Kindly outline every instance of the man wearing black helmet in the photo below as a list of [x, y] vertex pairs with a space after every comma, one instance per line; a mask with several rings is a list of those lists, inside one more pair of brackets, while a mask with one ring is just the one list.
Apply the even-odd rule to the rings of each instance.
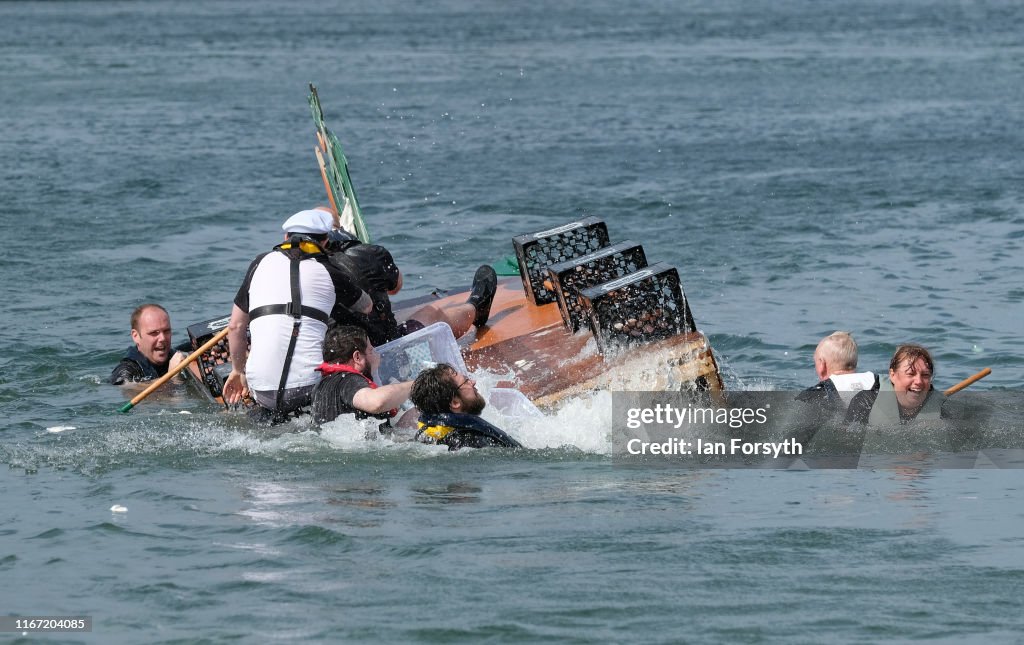
[[497, 275], [490, 266], [484, 265], [478, 268], [474, 277], [471, 294], [465, 303], [440, 307], [428, 304], [418, 309], [405, 321], [399, 325], [392, 310], [390, 296], [396, 295], [403, 287], [403, 276], [389, 251], [382, 246], [362, 243], [348, 234], [335, 231], [326, 245], [333, 263], [355, 283], [361, 286], [370, 296], [373, 302], [373, 309], [367, 316], [343, 307], [336, 307], [332, 317], [338, 325], [355, 325], [366, 330], [372, 344], [378, 346], [437, 322], [446, 322], [457, 339], [468, 332], [471, 326], [482, 327], [487, 321], [497, 286]]

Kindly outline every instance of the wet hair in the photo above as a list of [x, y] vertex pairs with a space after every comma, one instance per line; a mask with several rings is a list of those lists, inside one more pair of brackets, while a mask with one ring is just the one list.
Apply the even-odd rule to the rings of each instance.
[[919, 359], [923, 359], [934, 377], [935, 372], [934, 363], [931, 355], [927, 349], [922, 346], [915, 344], [905, 344], [898, 347], [890, 362], [890, 371], [896, 371], [907, 360], [911, 366]]
[[345, 363], [351, 360], [356, 351], [366, 352], [369, 344], [367, 332], [359, 327], [347, 325], [332, 328], [326, 334], [323, 345], [323, 358], [325, 362], [336, 363]]
[[458, 387], [455, 383], [456, 370], [450, 365], [446, 363], [440, 363], [435, 366], [421, 371], [416, 378], [411, 390], [410, 399], [423, 413], [434, 414], [450, 412], [451, 401], [458, 395]]
[[816, 348], [824, 359], [835, 368], [845, 370], [856, 370], [858, 363], [858, 346], [850, 333], [845, 331], [836, 331], [821, 340]]
[[155, 303], [144, 303], [136, 308], [131, 314], [130, 321], [131, 329], [134, 330], [139, 331], [138, 325], [139, 319], [146, 309], [153, 308], [161, 310], [165, 315], [169, 315], [166, 309], [160, 305]]

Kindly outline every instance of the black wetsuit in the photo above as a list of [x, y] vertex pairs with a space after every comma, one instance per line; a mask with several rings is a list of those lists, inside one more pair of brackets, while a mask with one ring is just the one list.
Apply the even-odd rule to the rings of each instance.
[[861, 392], [856, 395], [851, 402], [845, 416], [845, 422], [850, 423], [858, 423], [863, 424], [867, 423], [872, 408], [877, 399], [880, 387], [880, 379], [876, 379], [876, 383], [872, 389]]
[[132, 345], [128, 349], [125, 356], [114, 368], [110, 377], [110, 382], [115, 385], [119, 385], [129, 382], [140, 382], [153, 380], [167, 373], [169, 361], [159, 365], [153, 364], [140, 352], [136, 346]]
[[373, 312], [368, 315], [355, 313], [343, 307], [336, 307], [331, 315], [337, 325], [354, 325], [366, 330], [371, 344], [378, 346], [403, 336], [392, 310], [388, 292], [397, 288], [400, 272], [390, 252], [382, 246], [370, 244], [362, 244], [357, 241], [347, 241], [334, 246], [330, 258], [332, 263], [368, 294], [373, 302]]
[[845, 414], [847, 405], [840, 395], [831, 378], [826, 378], [817, 384], [802, 391], [796, 396], [796, 400], [817, 405], [824, 411], [834, 414]]
[[312, 393], [312, 413], [316, 423], [325, 423], [331, 421], [344, 414], [352, 414], [359, 420], [373, 418], [385, 420], [389, 419], [390, 415], [386, 413], [375, 415], [358, 410], [354, 405], [354, 397], [358, 391], [371, 386], [368, 380], [360, 374], [341, 372], [326, 375], [317, 383]]

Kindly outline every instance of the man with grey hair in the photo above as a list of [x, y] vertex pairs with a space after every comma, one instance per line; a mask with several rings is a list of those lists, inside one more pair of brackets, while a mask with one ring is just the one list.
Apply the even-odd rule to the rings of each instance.
[[871, 390], [875, 385], [877, 378], [872, 372], [856, 372], [858, 361], [858, 347], [850, 333], [843, 331], [836, 331], [820, 341], [814, 353], [815, 370], [820, 380], [816, 385], [805, 390], [798, 395], [797, 400], [817, 403], [833, 411], [844, 413], [853, 397], [860, 391]]

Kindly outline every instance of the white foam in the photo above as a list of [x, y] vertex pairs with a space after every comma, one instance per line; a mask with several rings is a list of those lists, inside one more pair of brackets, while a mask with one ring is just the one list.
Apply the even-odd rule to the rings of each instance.
[[352, 415], [342, 415], [333, 421], [326, 423], [321, 426], [320, 436], [332, 446], [340, 449], [364, 451], [371, 449], [375, 446], [380, 446], [390, 441], [379, 432], [379, 426], [383, 421], [375, 419], [369, 419], [358, 421]]
[[[375, 419], [359, 421], [347, 414], [318, 428], [307, 416], [270, 429], [253, 428], [240, 419], [226, 417], [210, 420], [204, 416], [172, 414], [180, 421], [172, 422], [173, 432], [136, 428], [111, 430], [100, 435], [109, 454], [128, 454], [183, 450], [200, 456], [234, 452], [250, 455], [278, 456], [290, 454], [310, 454], [331, 459], [331, 453], [384, 453], [401, 458], [452, 458], [446, 447], [412, 441], [416, 428], [398, 428], [392, 436], [379, 433], [380, 421]], [[611, 390], [603, 389], [582, 393], [561, 402], [556, 409], [537, 410], [532, 404], [522, 406], [489, 404], [483, 414], [483, 418], [505, 431], [528, 449], [572, 448], [585, 453], [606, 455], [611, 453]], [[488, 400], [498, 384], [514, 380], [514, 373], [496, 374], [480, 370], [471, 373], [482, 395]], [[51, 432], [75, 429], [69, 425], [47, 429]]]
[[604, 428], [611, 428], [611, 392], [596, 392], [583, 394], [563, 401], [557, 410], [541, 412], [523, 396], [527, 405], [490, 404], [490, 400], [496, 392], [499, 398], [510, 396], [509, 388], [496, 388], [499, 382], [514, 380], [514, 373], [496, 374], [480, 369], [470, 374], [476, 380], [478, 389], [489, 403], [481, 416], [485, 420], [502, 429], [528, 449], [557, 448], [569, 446], [587, 452], [609, 455], [611, 450], [610, 435]]
[[[569, 398], [555, 410], [540, 411], [532, 405], [519, 407], [488, 404], [481, 417], [502, 429], [529, 449], [539, 449], [571, 447], [587, 453], [611, 454], [611, 391], [596, 391]], [[447, 454], [447, 447], [408, 441], [414, 433], [413, 429], [399, 429], [394, 437], [383, 435], [378, 430], [379, 420], [372, 419], [357, 421], [351, 416], [345, 415], [333, 421], [323, 424], [319, 435], [330, 447], [349, 452], [399, 451], [418, 456], [437, 456]], [[470, 374], [477, 382], [478, 389], [488, 402], [496, 392], [499, 397], [509, 395], [508, 389], [495, 387], [499, 382], [511, 380], [513, 374], [495, 374], [480, 369]]]
[[545, 412], [542, 418], [531, 417], [508, 420], [504, 429], [526, 447], [531, 449], [573, 447], [587, 453], [611, 454], [612, 396], [610, 391], [602, 390], [567, 399], [554, 411]]
[[54, 426], [52, 427], [46, 428], [46, 432], [51, 433], [60, 433], [66, 431], [78, 429], [74, 426]]

